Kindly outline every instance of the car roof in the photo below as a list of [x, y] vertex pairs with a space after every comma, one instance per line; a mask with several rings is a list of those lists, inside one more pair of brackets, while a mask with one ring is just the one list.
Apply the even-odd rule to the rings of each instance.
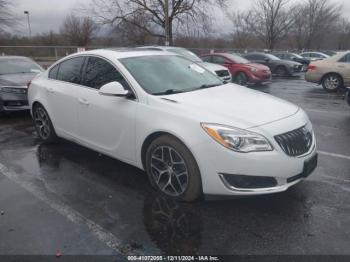
[[109, 49], [98, 49], [87, 51], [76, 53], [70, 56], [71, 57], [81, 55], [95, 55], [108, 56], [112, 56], [115, 58], [119, 59], [133, 57], [149, 56], [156, 55], [175, 55], [172, 53], [163, 51], [142, 49], [134, 48], [113, 48]]
[[160, 46], [154, 45], [152, 46], [145, 46], [137, 47], [137, 49], [141, 49], [143, 50], [147, 49], [150, 50], [160, 50], [175, 49], [186, 49], [182, 47], [170, 46]]

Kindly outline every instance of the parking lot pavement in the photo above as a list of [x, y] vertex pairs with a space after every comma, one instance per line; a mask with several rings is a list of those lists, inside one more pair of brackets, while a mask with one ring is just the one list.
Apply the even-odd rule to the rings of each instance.
[[255, 89], [272, 94], [297, 104], [306, 110], [314, 126], [320, 154], [318, 168], [309, 179], [280, 194], [251, 198], [214, 201], [204, 201], [192, 204], [177, 203], [159, 196], [151, 189], [143, 172], [135, 168], [64, 140], [55, 145], [44, 145], [36, 138], [29, 114], [15, 114], [0, 118], [0, 209], [4, 212], [0, 217], [0, 254], [54, 254], [58, 249], [64, 254], [214, 254], [350, 254], [350, 109], [341, 98], [341, 94], [326, 94], [321, 87], [307, 83], [302, 79], [276, 79], [269, 87], [255, 87]]

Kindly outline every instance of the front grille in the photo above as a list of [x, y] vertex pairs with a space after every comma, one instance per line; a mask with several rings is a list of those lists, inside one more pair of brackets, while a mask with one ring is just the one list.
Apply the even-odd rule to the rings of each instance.
[[217, 70], [219, 71], [215, 71], [218, 76], [220, 77], [224, 77], [229, 76], [229, 71], [227, 70]]
[[308, 152], [310, 149], [313, 143], [313, 138], [312, 131], [309, 130], [305, 127], [303, 127], [298, 129], [279, 135], [275, 136], [275, 139], [284, 152], [289, 156], [295, 157], [298, 156], [302, 155]]

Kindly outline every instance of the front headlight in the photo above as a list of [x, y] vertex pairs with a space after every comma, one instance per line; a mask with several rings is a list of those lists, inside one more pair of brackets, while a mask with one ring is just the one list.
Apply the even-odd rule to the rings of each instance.
[[273, 147], [265, 137], [259, 134], [249, 131], [237, 128], [220, 125], [214, 124], [201, 123], [202, 128], [206, 131], [206, 133], [216, 141], [225, 147], [234, 151], [243, 153], [265, 151], [272, 151]]
[[253, 67], [250, 68], [251, 72], [255, 72], [254, 73], [258, 71], [258, 69]]

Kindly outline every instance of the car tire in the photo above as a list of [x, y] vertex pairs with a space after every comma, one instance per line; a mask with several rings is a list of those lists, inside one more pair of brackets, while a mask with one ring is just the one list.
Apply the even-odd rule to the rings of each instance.
[[283, 77], [288, 76], [288, 71], [286, 67], [284, 66], [278, 66], [275, 71], [276, 75], [280, 77]]
[[330, 93], [333, 93], [338, 91], [343, 85], [343, 80], [339, 75], [335, 74], [327, 74], [322, 80], [322, 85], [325, 90]]
[[202, 196], [202, 186], [201, 177], [198, 165], [189, 149], [180, 141], [175, 137], [168, 135], [162, 135], [154, 140], [147, 149], [146, 154], [146, 171], [151, 184], [155, 188], [165, 196], [181, 201], [190, 202], [197, 200]]
[[236, 74], [234, 78], [236, 84], [237, 83], [239, 85], [246, 86], [248, 82], [248, 77], [244, 72], [240, 72]]
[[51, 143], [56, 142], [58, 138], [55, 131], [48, 113], [47, 112], [43, 106], [39, 104], [38, 104], [34, 106], [33, 111], [33, 118], [36, 131], [40, 139], [46, 143]]

